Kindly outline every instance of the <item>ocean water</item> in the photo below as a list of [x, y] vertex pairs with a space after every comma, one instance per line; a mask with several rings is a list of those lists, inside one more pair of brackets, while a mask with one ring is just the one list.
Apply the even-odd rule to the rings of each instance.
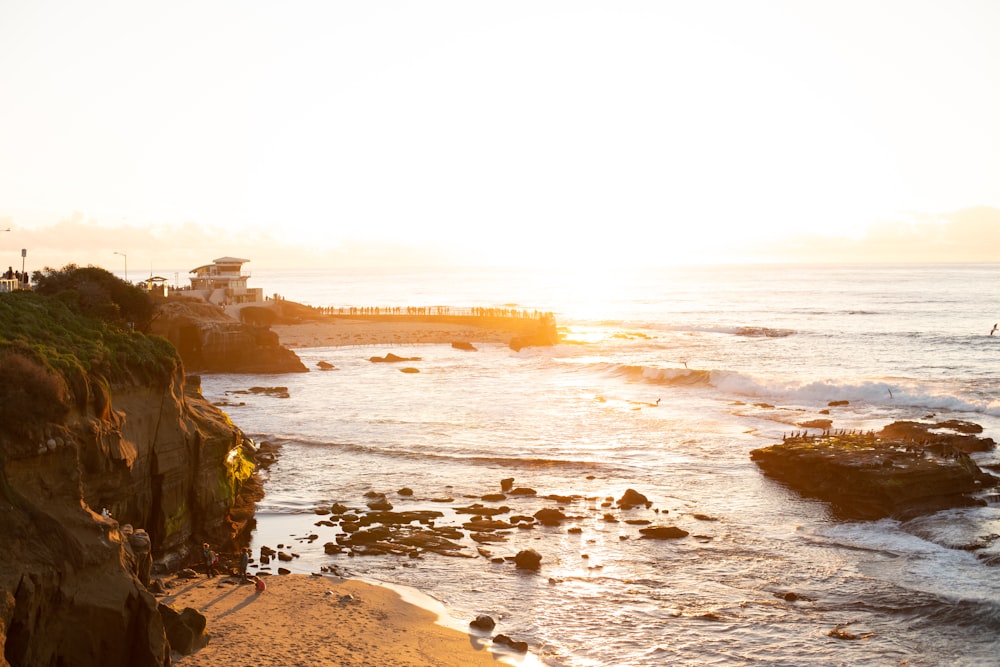
[[[529, 642], [535, 661], [548, 665], [1000, 665], [1000, 569], [984, 564], [984, 557], [1000, 555], [1000, 509], [997, 502], [908, 521], [848, 522], [836, 519], [823, 502], [802, 498], [763, 476], [749, 457], [750, 450], [778, 442], [802, 421], [828, 416], [836, 429], [876, 429], [898, 419], [962, 419], [983, 425], [984, 435], [1000, 440], [1000, 337], [988, 334], [1000, 316], [999, 265], [709, 267], [630, 272], [595, 270], [580, 274], [515, 271], [255, 271], [250, 283], [295, 301], [324, 306], [514, 306], [553, 312], [568, 341], [558, 346], [514, 351], [502, 345], [479, 345], [476, 352], [458, 351], [445, 344], [301, 349], [297, 352], [309, 368], [325, 360], [338, 370], [275, 376], [204, 375], [203, 390], [251, 437], [283, 445], [260, 502], [255, 544], [284, 544], [299, 555], [289, 567], [304, 573], [333, 565], [345, 573], [417, 589], [441, 602], [460, 626], [481, 612], [499, 619], [496, 631]], [[427, 554], [421, 558], [327, 556], [320, 545], [335, 538], [338, 529], [318, 526], [314, 509], [337, 502], [363, 509], [366, 490], [385, 492], [397, 509], [435, 509], [447, 514], [439, 523], [461, 524], [451, 508], [476, 502], [507, 476], [544, 494], [580, 496], [559, 506], [573, 519], [559, 527], [511, 531], [506, 542], [481, 545], [499, 557], [532, 547], [543, 556], [541, 572], [529, 575], [479, 556], [471, 539], [464, 542], [469, 559]], [[691, 534], [679, 540], [644, 540], [629, 519], [678, 526]], [[604, 505], [630, 487], [648, 496], [653, 508], [621, 511]], [[417, 375], [366, 359], [389, 352], [419, 358]], [[519, 515], [558, 505], [551, 500], [512, 497], [503, 502]], [[289, 399], [231, 393], [254, 386], [288, 386]], [[994, 452], [976, 455], [981, 466], [1000, 461]], [[403, 486], [415, 490], [411, 499], [395, 494]], [[850, 401], [846, 407], [828, 408], [829, 401]], [[830, 636], [836, 628], [857, 639]]]

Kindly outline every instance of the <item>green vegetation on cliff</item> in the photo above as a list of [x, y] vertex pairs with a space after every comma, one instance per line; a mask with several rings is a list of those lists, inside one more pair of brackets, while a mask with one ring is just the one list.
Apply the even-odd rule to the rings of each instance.
[[[47, 294], [28, 292], [0, 294], [0, 412], [0, 425], [22, 432], [33, 424], [62, 421], [74, 403], [82, 409], [92, 399], [106, 396], [110, 386], [140, 383], [166, 383], [180, 364], [175, 348], [165, 339], [136, 333], [122, 323], [121, 309], [107, 305], [113, 302], [94, 297], [91, 302], [105, 304], [96, 309], [81, 308], [79, 292], [71, 290]], [[130, 300], [136, 297], [128, 290], [137, 289], [124, 284], [123, 294]], [[95, 292], [85, 280], [83, 291], [93, 296]], [[88, 275], [102, 269], [86, 269]], [[98, 313], [108, 314], [111, 318], [103, 319]], [[136, 305], [136, 313], [143, 309]]]

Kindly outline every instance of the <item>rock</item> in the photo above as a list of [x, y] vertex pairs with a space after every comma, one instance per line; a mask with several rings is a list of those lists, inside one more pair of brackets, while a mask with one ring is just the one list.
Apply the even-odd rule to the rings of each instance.
[[493, 638], [494, 644], [499, 644], [507, 646], [517, 652], [526, 653], [528, 649], [527, 643], [523, 641], [517, 641], [504, 634], [499, 634]]
[[295, 353], [280, 344], [278, 336], [267, 327], [248, 325], [228, 315], [215, 305], [193, 300], [171, 298], [158, 305], [155, 316], [149, 326], [149, 332], [167, 338], [176, 348], [188, 371], [226, 372], [231, 373], [262, 373], [308, 372], [308, 370]]
[[849, 401], [845, 400], [837, 400], [828, 402], [828, 407], [840, 407], [849, 405]]
[[514, 561], [517, 568], [535, 571], [539, 570], [542, 557], [535, 549], [526, 549], [518, 552], [515, 557]]
[[622, 497], [616, 502], [621, 509], [625, 510], [640, 506], [650, 507], [652, 503], [647, 498], [647, 497], [633, 489], [629, 488], [624, 493]]
[[478, 615], [474, 620], [470, 622], [470, 626], [476, 629], [488, 631], [492, 630], [497, 625], [493, 618], [487, 615]]
[[451, 344], [452, 348], [467, 351], [477, 351], [477, 348], [469, 342], [452, 342]]
[[397, 491], [398, 495], [406, 497], [412, 496], [414, 492], [411, 488], [407, 487], [403, 487]]
[[[764, 473], [802, 494], [829, 502], [837, 513], [845, 518], [862, 520], [892, 517], [902, 520], [948, 508], [985, 504], [969, 495], [985, 486], [995, 486], [998, 480], [978, 468], [968, 455], [949, 444], [951, 438], [964, 438], [973, 436], [943, 436], [945, 444], [930, 442], [927, 446], [933, 453], [915, 447], [907, 440], [888, 440], [870, 434], [840, 434], [822, 438], [797, 439], [751, 451], [751, 457]], [[894, 423], [894, 428], [883, 429], [882, 434], [897, 432], [905, 428]], [[945, 455], [934, 455], [934, 446], [947, 447]]]
[[501, 480], [501, 492], [509, 492], [513, 488], [514, 478], [505, 478]]
[[560, 510], [552, 508], [544, 508], [534, 513], [534, 518], [543, 525], [548, 526], [559, 526], [567, 517]]
[[383, 357], [374, 356], [369, 358], [369, 361], [375, 363], [396, 363], [406, 361], [421, 361], [421, 357], [402, 357], [389, 352]]
[[513, 496], [521, 495], [522, 496], [533, 496], [538, 494], [534, 489], [527, 487], [518, 487], [509, 491], [509, 494]]
[[326, 361], [320, 361], [316, 364], [319, 369], [326, 371], [329, 370], [336, 370], [335, 366]]
[[374, 510], [392, 510], [393, 507], [384, 494], [379, 494], [366, 502], [367, 508]]
[[649, 539], [675, 539], [689, 536], [689, 532], [674, 526], [654, 526], [640, 529], [641, 537]]
[[[910, 421], [897, 421], [883, 428], [878, 435], [885, 440], [910, 441], [918, 442], [945, 452], [945, 446], [949, 446], [967, 453], [991, 451], [997, 443], [991, 438], [984, 438], [973, 435], [982, 431], [980, 425], [954, 420], [929, 424]], [[941, 429], [956, 431], [958, 433], [935, 433]]]
[[802, 428], [807, 428], [824, 430], [831, 429], [833, 422], [829, 419], [814, 419], [809, 421], [800, 422], [796, 425]]
[[502, 493], [492, 493], [483, 495], [480, 499], [486, 502], [497, 502], [502, 501], [507, 499], [506, 495]]
[[171, 650], [184, 655], [189, 655], [207, 644], [208, 639], [205, 633], [207, 622], [206, 617], [195, 609], [189, 607], [179, 611], [171, 605], [160, 603], [158, 608], [169, 645]]
[[420, 370], [414, 367], [405, 367], [400, 369], [400, 371], [404, 373], [413, 374], [420, 373]]

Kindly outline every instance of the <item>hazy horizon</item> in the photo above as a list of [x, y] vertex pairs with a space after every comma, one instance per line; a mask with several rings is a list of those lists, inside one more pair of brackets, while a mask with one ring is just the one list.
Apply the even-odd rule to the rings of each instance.
[[228, 254], [249, 258], [255, 266], [553, 266], [571, 269], [755, 262], [992, 262], [1000, 245], [1000, 48], [1000, 5], [989, 2], [707, 2], [382, 3], [376, 6], [302, 2], [290, 8], [256, 2], [175, 3], [166, 12], [117, 0], [88, 5], [44, 0], [0, 5], [0, 146], [0, 231], [0, 264], [19, 265], [25, 248], [27, 269], [75, 263], [117, 268], [126, 255], [129, 267], [196, 266]]

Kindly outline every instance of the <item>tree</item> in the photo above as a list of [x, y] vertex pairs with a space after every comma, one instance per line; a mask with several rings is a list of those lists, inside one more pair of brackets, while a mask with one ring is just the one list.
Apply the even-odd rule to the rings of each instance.
[[48, 267], [33, 273], [34, 292], [60, 299], [79, 313], [114, 325], [144, 330], [152, 318], [154, 306], [150, 297], [145, 291], [118, 278], [103, 268], [91, 266], [81, 268], [74, 264], [70, 264], [58, 270]]

